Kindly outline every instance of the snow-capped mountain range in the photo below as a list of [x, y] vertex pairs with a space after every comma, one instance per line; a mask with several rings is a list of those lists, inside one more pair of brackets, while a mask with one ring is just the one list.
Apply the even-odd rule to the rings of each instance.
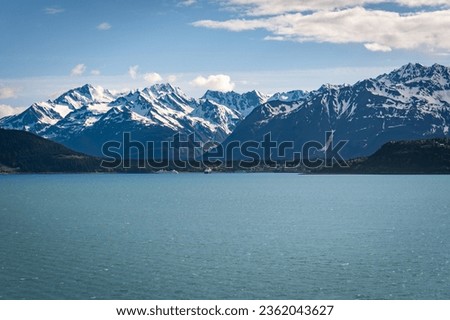
[[223, 93], [209, 90], [201, 99], [190, 98], [178, 88], [168, 84], [157, 84], [150, 87], [121, 94], [114, 94], [105, 89], [87, 84], [81, 87], [70, 90], [53, 100], [34, 104], [20, 114], [0, 119], [0, 127], [7, 129], [25, 130], [61, 143], [75, 150], [95, 155], [100, 155], [102, 143], [112, 140], [121, 141], [122, 132], [133, 132], [133, 138], [145, 142], [150, 140], [157, 144], [162, 141], [171, 141], [172, 136], [176, 133], [188, 134], [195, 133], [200, 141], [214, 140], [221, 142], [233, 131], [237, 124], [257, 106], [267, 101], [269, 97], [256, 91], [240, 94], [233, 92]]
[[112, 140], [121, 141], [123, 132], [131, 132], [134, 140], [155, 142], [170, 141], [175, 133], [189, 134], [194, 132], [199, 140], [232, 141], [262, 141], [264, 135], [269, 132], [276, 141], [293, 141], [298, 148], [308, 140], [324, 141], [325, 131], [334, 131], [334, 140], [349, 140], [343, 152], [346, 157], [364, 156], [372, 153], [386, 142], [393, 140], [406, 140], [449, 136], [450, 118], [450, 69], [438, 64], [428, 67], [417, 64], [409, 64], [387, 74], [357, 82], [353, 85], [325, 85], [314, 91], [308, 92], [300, 90], [280, 93], [268, 96], [256, 91], [244, 93], [208, 91], [199, 99], [190, 98], [178, 88], [168, 84], [159, 84], [146, 88], [125, 93], [115, 94], [103, 88], [86, 85], [70, 90], [56, 99], [34, 104], [20, 114], [0, 119], [0, 128], [26, 130], [61, 143], [75, 150], [100, 156], [102, 143]]
[[450, 69], [438, 64], [428, 67], [417, 64], [408, 64], [387, 74], [381, 75], [373, 79], [362, 80], [352, 85], [324, 85], [317, 90], [305, 94], [302, 99], [295, 101], [270, 100], [257, 108], [241, 122], [224, 143], [228, 141], [245, 141], [249, 139], [261, 142], [264, 135], [270, 132], [273, 139], [279, 142], [292, 141], [298, 151], [304, 143], [311, 140], [325, 143], [325, 131], [333, 131], [334, 141], [349, 140], [341, 154], [347, 158], [370, 155], [385, 143], [390, 141], [409, 140], [449, 136], [450, 118]]

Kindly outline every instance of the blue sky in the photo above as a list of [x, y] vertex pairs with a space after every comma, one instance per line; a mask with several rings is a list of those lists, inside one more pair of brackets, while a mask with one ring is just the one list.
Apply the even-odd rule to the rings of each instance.
[[350, 83], [385, 72], [409, 62], [417, 62], [427, 65], [435, 63], [450, 65], [450, 1], [442, 0], [338, 0], [178, 0], [158, 1], [138, 0], [82, 1], [3, 0], [0, 18], [0, 116], [20, 110], [34, 102], [54, 97], [72, 87], [90, 83], [115, 90], [141, 88], [156, 82], [171, 82], [183, 89], [187, 94], [198, 97], [207, 89], [244, 91], [256, 89], [266, 93], [296, 89], [314, 89], [325, 83]]

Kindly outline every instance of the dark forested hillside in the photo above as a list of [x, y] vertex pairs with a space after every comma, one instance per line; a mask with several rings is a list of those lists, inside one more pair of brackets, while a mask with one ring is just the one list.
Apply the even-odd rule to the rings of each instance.
[[377, 151], [372, 155], [366, 158], [360, 158], [348, 161], [350, 168], [341, 168], [335, 167], [331, 169], [325, 169], [321, 172], [332, 173], [330, 172], [341, 173], [395, 173], [427, 173], [431, 174], [436, 173], [450, 173], [450, 139], [430, 139], [426, 140], [402, 141], [389, 142], [385, 144]]
[[75, 152], [57, 143], [45, 139], [28, 132], [15, 130], [6, 130], [0, 129], [0, 171], [7, 172], [94, 172], [100, 170], [100, 159], [88, 156], [81, 153]]

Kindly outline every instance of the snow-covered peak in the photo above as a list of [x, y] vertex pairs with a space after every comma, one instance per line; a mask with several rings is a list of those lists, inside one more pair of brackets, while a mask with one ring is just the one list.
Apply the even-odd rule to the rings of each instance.
[[399, 73], [405, 76], [417, 74], [419, 74], [428, 68], [419, 63], [409, 63], [403, 66], [398, 69], [395, 70], [391, 73]]
[[147, 99], [148, 97], [142, 92], [138, 90], [133, 90], [129, 92], [120, 96], [109, 104], [112, 106], [116, 106], [124, 104], [126, 104], [129, 102], [131, 102], [142, 99]]
[[242, 96], [248, 100], [249, 102], [254, 103], [258, 105], [262, 104], [266, 102], [267, 102], [270, 97], [270, 95], [264, 94], [257, 90], [253, 90], [242, 94]]
[[179, 87], [175, 87], [168, 83], [164, 84], [156, 84], [150, 87], [145, 88], [139, 92], [144, 96], [145, 98], [153, 104], [158, 104], [163, 105], [177, 111], [180, 111], [186, 113], [190, 113], [197, 106], [197, 102], [192, 98], [188, 97]]
[[441, 85], [445, 84], [450, 85], [450, 68], [437, 64], [435, 64], [428, 68], [425, 75], [435, 81], [439, 82]]
[[207, 90], [203, 96], [202, 95], [201, 100], [209, 100], [214, 101], [220, 103], [218, 100], [224, 101], [229, 100], [235, 97], [239, 96], [239, 94], [233, 91], [226, 92], [211, 90]]
[[61, 95], [56, 99], [52, 102], [56, 104], [68, 105], [72, 109], [77, 109], [84, 105], [91, 103], [105, 103], [110, 102], [114, 99], [114, 95], [109, 91], [99, 86], [95, 87], [89, 84], [86, 84], [81, 87], [69, 90]]
[[387, 83], [404, 83], [413, 79], [418, 78], [424, 77], [426, 75], [428, 68], [418, 63], [409, 63], [397, 69], [396, 69], [389, 73], [378, 76], [375, 80], [381, 81]]
[[65, 106], [58, 106], [61, 108], [54, 108], [49, 102], [42, 102], [40, 103], [35, 103], [21, 113], [16, 115], [3, 118], [0, 122], [2, 128], [10, 129], [32, 131], [30, 132], [38, 133], [46, 127], [55, 124], [71, 111]]
[[336, 84], [325, 83], [327, 84], [323, 84], [318, 90], [319, 91], [328, 91], [339, 90], [346, 87], [350, 87], [350, 85], [348, 84], [334, 85]]
[[423, 77], [427, 68], [422, 65], [418, 63], [409, 63], [387, 74], [382, 75], [377, 78], [379, 80], [389, 80], [392, 82], [405, 82], [415, 78]]
[[176, 95], [180, 96], [184, 98], [187, 98], [186, 94], [179, 88], [173, 86], [169, 83], [165, 83], [161, 84], [156, 84], [145, 88], [141, 91], [150, 96], [150, 97], [154, 99], [158, 99], [166, 95]]
[[411, 90], [414, 92], [418, 90], [425, 91], [447, 90], [450, 89], [450, 68], [437, 64], [430, 67], [427, 67], [417, 63], [415, 64], [410, 63], [387, 74], [381, 75], [374, 80], [377, 81], [383, 85], [394, 87], [400, 90]]
[[199, 101], [202, 102], [207, 100], [212, 101], [229, 108], [238, 111], [244, 118], [256, 107], [266, 102], [269, 97], [255, 90], [241, 94], [233, 91], [227, 92], [222, 92], [218, 91], [208, 90]]

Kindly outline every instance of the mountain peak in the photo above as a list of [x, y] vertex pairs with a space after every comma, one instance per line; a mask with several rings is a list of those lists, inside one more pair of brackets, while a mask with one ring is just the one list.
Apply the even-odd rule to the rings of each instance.
[[169, 83], [162, 83], [158, 84], [155, 84], [149, 87], [145, 88], [141, 91], [147, 94], [151, 97], [157, 99], [163, 96], [170, 95], [176, 95], [183, 98], [187, 99], [187, 97], [183, 91], [178, 87], [176, 87]]
[[235, 96], [240, 95], [234, 91], [230, 91], [226, 92], [222, 91], [208, 89], [202, 97], [201, 99], [208, 99], [208, 97], [218, 97], [231, 96]]
[[396, 70], [392, 71], [395, 72], [403, 74], [401, 75], [406, 75], [406, 76], [410, 74], [418, 73], [423, 70], [427, 68], [426, 67], [419, 63], [409, 63], [405, 65]]
[[245, 97], [243, 96], [249, 97], [251, 96], [256, 98], [256, 97], [260, 98], [267, 99], [266, 95], [257, 90], [254, 90], [246, 92], [241, 94], [234, 91], [229, 91], [225, 92], [216, 90], [211, 90], [209, 88], [201, 98], [202, 99], [206, 100], [207, 99], [212, 99], [223, 98], [221, 99], [228, 98], [233, 98]]
[[388, 80], [392, 82], [399, 83], [411, 80], [412, 79], [423, 76], [427, 69], [428, 68], [418, 63], [409, 63], [399, 68], [394, 70], [390, 73], [381, 75], [376, 78], [378, 80]]
[[276, 101], [289, 102], [298, 101], [306, 97], [307, 93], [306, 91], [300, 90], [293, 90], [291, 91], [283, 92], [279, 92], [272, 95], [268, 100], [269, 101]]
[[244, 94], [249, 95], [265, 99], [266, 101], [268, 97], [263, 93], [257, 90], [254, 90], [250, 91]]
[[99, 86], [94, 86], [90, 84], [86, 84], [82, 86], [68, 91], [67, 93], [73, 92], [77, 92], [89, 98], [94, 98], [94, 97], [99, 95], [103, 95], [105, 91], [106, 90]]
[[85, 84], [85, 85], [70, 90], [60, 95], [59, 97], [52, 101], [48, 101], [48, 103], [58, 105], [62, 105], [66, 106], [71, 110], [75, 110], [80, 108], [86, 105], [94, 103], [107, 103], [111, 102], [114, 98], [113, 94], [109, 91], [99, 86], [96, 87], [90, 84]]
[[417, 79], [419, 80], [425, 78], [437, 80], [438, 78], [440, 82], [445, 82], [450, 79], [450, 69], [444, 66], [439, 64], [435, 64], [430, 67], [423, 66], [422, 64], [416, 63], [409, 63], [387, 74], [380, 75], [376, 80], [391, 83], [405, 83]]
[[424, 68], [424, 66], [422, 64], [418, 63], [414, 63], [411, 62], [399, 68], [402, 69], [409, 69]]
[[150, 89], [167, 92], [173, 92], [177, 89], [169, 83], [158, 83], [160, 84], [155, 84], [150, 87]]
[[94, 88], [91, 84], [84, 84], [83, 86], [77, 87], [69, 90], [61, 94], [56, 100], [58, 100], [62, 99], [68, 95], [70, 95], [76, 93], [80, 94], [84, 96], [91, 96], [91, 90], [95, 89]]
[[435, 63], [429, 69], [433, 71], [434, 73], [445, 74], [449, 74], [450, 69], [442, 65]]
[[346, 84], [336, 85], [328, 83], [324, 84], [319, 88], [319, 91], [323, 91], [323, 90], [327, 91], [332, 90], [338, 90], [342, 88], [350, 86], [351, 85]]
[[201, 101], [209, 100], [237, 111], [244, 117], [245, 117], [256, 107], [264, 103], [268, 100], [267, 96], [255, 90], [240, 94], [234, 91], [224, 92], [211, 90], [207, 90], [205, 94], [200, 98], [200, 102]]
[[85, 84], [82, 86], [76, 89], [83, 90], [89, 90], [89, 91], [94, 89], [94, 86], [88, 83], [86, 84]]

